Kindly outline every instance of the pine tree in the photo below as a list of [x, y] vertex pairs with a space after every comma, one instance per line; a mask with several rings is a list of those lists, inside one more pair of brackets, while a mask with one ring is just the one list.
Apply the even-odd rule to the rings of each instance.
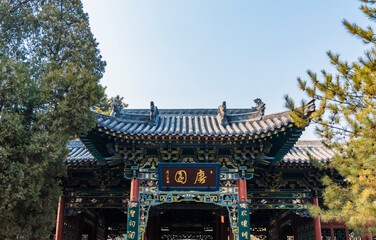
[[[327, 187], [323, 190], [324, 208], [311, 208], [313, 214], [320, 214], [322, 221], [335, 220], [345, 222], [348, 227], [364, 235], [376, 235], [376, 229], [376, 108], [376, 36], [371, 26], [363, 28], [354, 23], [343, 20], [343, 24], [350, 33], [364, 42], [368, 48], [362, 56], [356, 62], [348, 62], [341, 59], [339, 55], [328, 52], [331, 64], [336, 68], [335, 74], [324, 70], [318, 75], [312, 71], [308, 71], [308, 81], [298, 78], [299, 87], [310, 97], [318, 101], [318, 110], [312, 114], [312, 121], [317, 123], [316, 133], [322, 138], [325, 144], [337, 153], [327, 168], [334, 168], [342, 177], [341, 181], [326, 177], [322, 180]], [[376, 20], [375, 0], [361, 0], [363, 4], [360, 9], [369, 19], [373, 24]], [[296, 123], [304, 126], [305, 122], [301, 117], [303, 113], [301, 109], [296, 109], [292, 100], [286, 96], [286, 104], [289, 108], [294, 110], [292, 117]]]
[[1, 0], [0, 5], [0, 239], [46, 239], [52, 232], [56, 218], [56, 210], [59, 196], [62, 192], [61, 179], [67, 173], [63, 163], [68, 151], [66, 147], [68, 140], [92, 128], [95, 123], [95, 118], [89, 109], [99, 104], [104, 95], [104, 88], [98, 83], [104, 72], [105, 63], [101, 58], [96, 41], [90, 31], [87, 14], [83, 12], [81, 0]]

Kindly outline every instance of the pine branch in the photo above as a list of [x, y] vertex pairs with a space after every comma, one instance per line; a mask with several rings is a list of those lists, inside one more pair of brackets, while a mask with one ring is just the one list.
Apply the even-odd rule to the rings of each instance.
[[330, 124], [326, 124], [322, 122], [317, 121], [313, 119], [312, 121], [313, 123], [328, 127], [332, 129], [336, 129], [340, 131], [342, 131], [348, 133], [353, 133], [355, 132], [342, 128], [340, 128]]

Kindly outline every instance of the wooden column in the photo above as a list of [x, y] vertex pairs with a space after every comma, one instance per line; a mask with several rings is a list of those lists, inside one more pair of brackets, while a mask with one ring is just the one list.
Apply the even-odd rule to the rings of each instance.
[[131, 188], [130, 197], [130, 201], [138, 201], [139, 199], [139, 190], [140, 180], [135, 178], [133, 178], [131, 182]]
[[330, 227], [331, 239], [335, 240], [333, 239], [335, 239], [334, 236], [334, 232], [333, 225], [332, 227], [330, 223], [329, 225]]
[[[242, 202], [246, 202], [247, 200], [246, 179], [240, 179], [238, 180], [237, 181], [238, 191], [239, 203]], [[234, 239], [234, 235], [231, 226], [230, 227], [230, 240], [232, 240]], [[238, 216], [238, 221], [240, 220], [240, 216]], [[240, 236], [240, 233], [239, 234]]]
[[221, 218], [220, 220], [221, 216], [218, 216], [216, 220], [216, 234], [215, 239], [221, 240]]
[[233, 233], [231, 225], [229, 226], [230, 232], [229, 231], [230, 239], [231, 240], [235, 240], [234, 233]]
[[247, 201], [247, 197], [246, 180], [244, 179], [239, 179], [238, 181], [237, 179], [238, 192], [239, 198], [239, 202], [245, 202]]
[[149, 215], [147, 224], [146, 231], [145, 230], [146, 238], [144, 239], [149, 240], [153, 240], [153, 237], [157, 237], [154, 234], [154, 228], [155, 216], [153, 216]]
[[231, 222], [229, 217], [225, 217], [225, 225], [224, 223], [225, 229], [225, 233], [223, 239], [228, 240], [234, 240], [233, 232], [232, 229]]
[[346, 240], [349, 240], [349, 230], [347, 226], [345, 227], [346, 235]]
[[140, 180], [135, 178], [133, 178], [131, 182], [130, 200], [128, 204], [128, 208], [127, 229], [127, 239], [137, 240], [139, 237], [144, 240], [145, 235], [138, 236], [139, 232], [139, 192]]
[[227, 235], [228, 235], [227, 232], [227, 227], [224, 214], [223, 215], [223, 211], [220, 217], [221, 218], [220, 221], [221, 234], [221, 238], [219, 239], [224, 240], [228, 240]]
[[[316, 217], [314, 217], [313, 220], [314, 230], [315, 240], [322, 240], [321, 227], [320, 217], [318, 216]], [[312, 201], [313, 205], [318, 206], [319, 206], [318, 202], [318, 198], [316, 196]]]
[[59, 200], [57, 216], [56, 229], [56, 235], [55, 239], [58, 240], [63, 240], [64, 221], [65, 203], [65, 198], [64, 196], [60, 196]]
[[374, 238], [371, 236], [366, 236], [362, 237], [362, 240], [371, 240]]
[[238, 209], [238, 218], [237, 225], [238, 223], [239, 232], [235, 235], [239, 235], [238, 236], [234, 236], [233, 231], [230, 236], [231, 238], [229, 239], [235, 239], [246, 240], [251, 238], [250, 225], [250, 217], [249, 204], [247, 200], [247, 183], [246, 179], [239, 179], [238, 181], [237, 179], [238, 193], [239, 202]]

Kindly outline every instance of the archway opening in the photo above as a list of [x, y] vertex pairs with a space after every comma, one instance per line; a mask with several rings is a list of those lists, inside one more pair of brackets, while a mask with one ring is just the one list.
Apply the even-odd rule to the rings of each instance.
[[220, 240], [229, 239], [231, 228], [229, 222], [228, 212], [226, 208], [212, 204], [188, 202], [182, 202], [180, 203], [172, 203], [155, 206], [150, 209], [149, 214], [148, 222], [145, 234], [145, 239], [180, 240], [200, 239], [207, 240]]

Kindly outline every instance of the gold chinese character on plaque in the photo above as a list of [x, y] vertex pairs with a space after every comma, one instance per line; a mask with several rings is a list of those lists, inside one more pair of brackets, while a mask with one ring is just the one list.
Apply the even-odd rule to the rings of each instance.
[[241, 235], [243, 238], [248, 239], [249, 239], [248, 236], [248, 232], [242, 232]]
[[131, 217], [134, 217], [136, 211], [134, 210], [130, 210], [130, 213]]
[[249, 221], [245, 220], [241, 222], [241, 224], [243, 227], [247, 227], [248, 222]]
[[132, 220], [129, 221], [129, 226], [134, 227], [136, 226], [136, 222]]
[[178, 171], [177, 171], [175, 175], [175, 180], [178, 184], [179, 183], [185, 184], [187, 180], [187, 175], [186, 171], [182, 170]]
[[169, 175], [170, 171], [168, 169], [166, 172], [166, 180], [168, 184], [169, 182], [170, 178], [169, 180]]
[[135, 232], [133, 231], [128, 231], [128, 238], [130, 239], [134, 239], [135, 237]]
[[198, 173], [197, 174], [194, 184], [198, 183], [197, 182], [201, 184], [204, 184], [206, 181], [207, 176], [205, 175], [205, 171], [204, 171], [200, 169]]

